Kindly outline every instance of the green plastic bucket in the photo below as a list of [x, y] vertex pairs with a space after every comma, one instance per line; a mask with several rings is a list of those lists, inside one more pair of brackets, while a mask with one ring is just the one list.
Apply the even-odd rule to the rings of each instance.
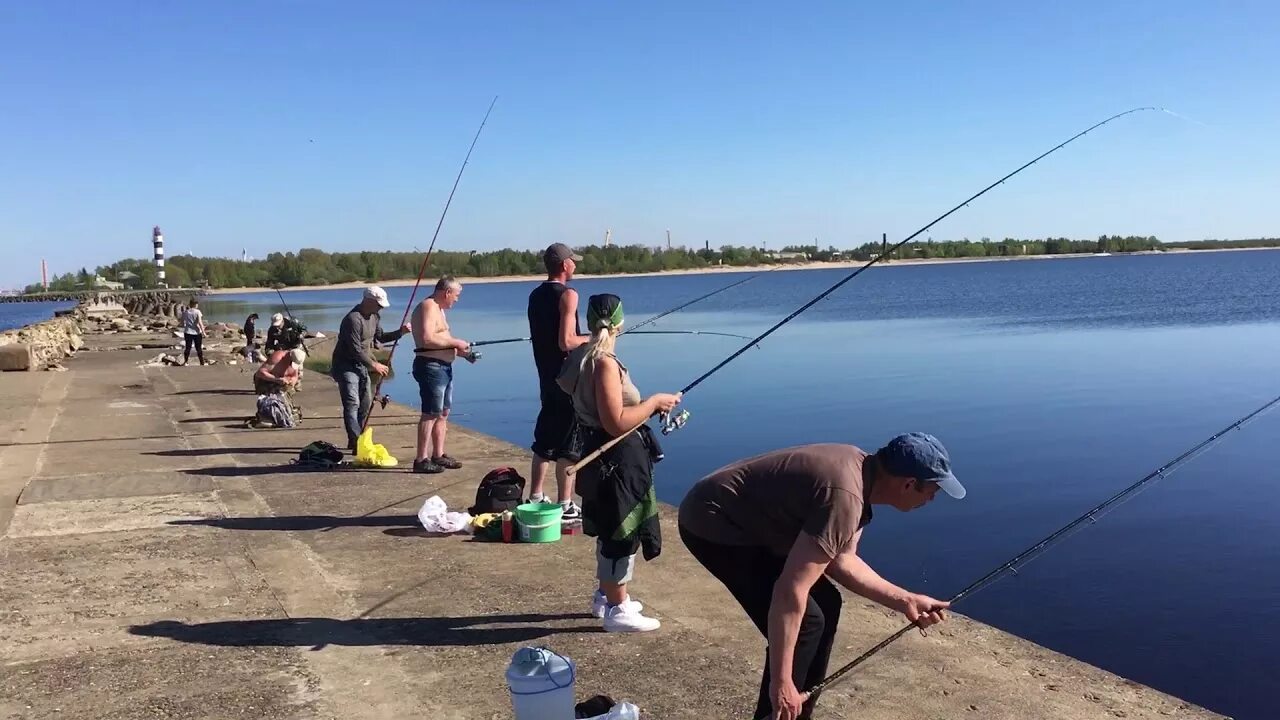
[[545, 543], [558, 541], [561, 535], [561, 521], [563, 509], [558, 503], [523, 503], [514, 510], [519, 530], [518, 535], [520, 542], [529, 543]]

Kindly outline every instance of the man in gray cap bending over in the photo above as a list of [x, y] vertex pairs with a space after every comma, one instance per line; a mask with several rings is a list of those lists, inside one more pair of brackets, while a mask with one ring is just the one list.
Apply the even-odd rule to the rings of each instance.
[[832, 580], [851, 591], [901, 613], [922, 629], [944, 620], [949, 603], [905, 590], [884, 579], [856, 554], [861, 532], [872, 517], [872, 505], [887, 505], [905, 512], [926, 506], [940, 490], [959, 500], [966, 491], [952, 473], [948, 453], [935, 437], [921, 433], [898, 435], [872, 455], [848, 444], [813, 444], [776, 450], [722, 467], [696, 483], [679, 506], [679, 535], [694, 557], [727, 588], [767, 640], [766, 660], [755, 716], [791, 720], [810, 718], [817, 698], [803, 692], [825, 678], [841, 607], [841, 595]]

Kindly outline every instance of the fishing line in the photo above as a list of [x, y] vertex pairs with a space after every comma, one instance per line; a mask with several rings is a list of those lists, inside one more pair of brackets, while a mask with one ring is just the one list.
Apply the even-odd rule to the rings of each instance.
[[[409, 301], [406, 306], [401, 322], [396, 328], [402, 327], [407, 321], [417, 292], [453, 197], [477, 141], [498, 98], [495, 95], [473, 139], [459, 170], [440, 217], [431, 242], [420, 266]], [[393, 341], [386, 365], [390, 369], [400, 337]], [[380, 375], [372, 393], [373, 398], [378, 398], [380, 389], [385, 377]], [[361, 427], [362, 434], [366, 428], [373, 414], [372, 406]]]
[[[1017, 566], [1026, 565], [1032, 558], [1041, 554], [1051, 545], [1064, 538], [1073, 531], [1096, 520], [1099, 514], [1134, 496], [1148, 485], [1167, 476], [1184, 463], [1204, 452], [1218, 442], [1228, 433], [1239, 428], [1280, 403], [1280, 395], [1230, 424], [1104, 501], [1083, 513], [1067, 524], [1026, 549], [952, 596], [949, 601], [952, 605], [988, 586], [1006, 571], [1010, 571], [1017, 575]], [[808, 690], [811, 698], [836, 683], [859, 665], [917, 626], [912, 622], [886, 638]], [[766, 720], [767, 715], [755, 720]]]
[[[662, 330], [636, 331], [632, 330], [637, 334], [678, 334], [701, 335], [730, 337], [747, 340], [752, 339], [747, 336], [739, 334], [714, 331], [688, 330]], [[470, 343], [471, 347], [506, 344], [531, 341], [530, 337], [511, 338], [488, 340], [483, 340]]]
[[642, 327], [696, 303], [709, 298], [715, 295], [750, 281], [764, 274], [778, 269], [783, 266], [779, 265], [768, 270], [753, 274], [747, 277], [674, 307], [645, 320], [619, 334], [623, 335], [629, 332], [637, 332]]
[[[1107, 118], [1074, 135], [1007, 174], [976, 193], [856, 269], [762, 333], [694, 380], [678, 392], [681, 398], [712, 375], [806, 310], [860, 274], [872, 265], [882, 260], [899, 248], [930, 229], [939, 222], [1046, 157], [1092, 131], [1117, 119], [1130, 114], [1147, 110], [1159, 110], [1160, 108], [1147, 106], [1133, 108]], [[603, 445], [598, 449], [568, 468], [568, 473], [573, 474], [645, 424], [647, 419]], [[663, 416], [662, 433], [667, 434], [684, 426], [689, 416], [688, 409]]]

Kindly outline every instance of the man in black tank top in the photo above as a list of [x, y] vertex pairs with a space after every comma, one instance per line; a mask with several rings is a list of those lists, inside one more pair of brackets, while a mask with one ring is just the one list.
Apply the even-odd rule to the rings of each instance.
[[567, 286], [581, 257], [563, 243], [554, 243], [544, 251], [544, 263], [549, 277], [529, 294], [527, 311], [532, 349], [540, 386], [541, 408], [535, 423], [530, 484], [530, 500], [536, 502], [544, 497], [543, 490], [548, 464], [556, 463], [557, 499], [564, 509], [563, 519], [578, 519], [582, 511], [573, 500], [573, 479], [567, 475], [567, 466], [579, 459], [570, 444], [575, 417], [571, 398], [559, 388], [555, 380], [568, 353], [587, 341], [588, 337], [581, 333], [577, 315], [578, 293]]

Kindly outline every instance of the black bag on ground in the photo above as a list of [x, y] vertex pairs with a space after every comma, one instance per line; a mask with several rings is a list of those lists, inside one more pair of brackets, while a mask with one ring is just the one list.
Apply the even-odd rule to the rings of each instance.
[[314, 441], [302, 449], [295, 463], [302, 466], [321, 468], [337, 466], [342, 461], [344, 456], [343, 451], [327, 441]]
[[488, 513], [498, 513], [509, 510], [513, 510], [522, 502], [526, 480], [512, 467], [501, 467], [492, 470], [484, 476], [477, 489], [475, 504], [466, 510], [473, 516]]

